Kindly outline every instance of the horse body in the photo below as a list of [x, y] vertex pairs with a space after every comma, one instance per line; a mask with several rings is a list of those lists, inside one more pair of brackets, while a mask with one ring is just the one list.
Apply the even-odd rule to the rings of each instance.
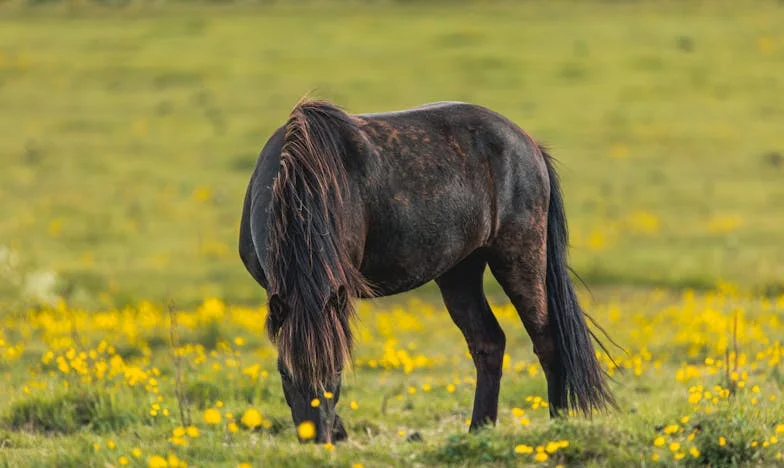
[[[274, 133], [261, 152], [246, 194], [240, 232], [240, 255], [249, 272], [271, 295], [268, 330], [274, 339], [283, 332], [288, 341], [279, 345], [284, 389], [296, 423], [306, 417], [316, 421], [320, 440], [331, 440], [332, 427], [341, 425], [334, 415], [317, 414], [297, 402], [319, 393], [317, 387], [339, 386], [339, 370], [344, 359], [336, 343], [351, 348], [349, 320], [351, 298], [393, 295], [435, 280], [454, 323], [462, 330], [477, 368], [477, 385], [471, 429], [496, 421], [505, 336], [486, 301], [482, 285], [483, 273], [488, 265], [520, 315], [547, 377], [551, 414], [570, 407], [588, 412], [613, 402], [596, 361], [590, 337], [565, 268], [566, 228], [557, 178], [547, 153], [509, 119], [480, 106], [461, 103], [436, 103], [398, 112], [350, 115], [326, 102], [304, 102], [297, 105], [288, 123]], [[299, 360], [333, 358], [333, 362], [320, 369], [299, 369]], [[307, 305], [291, 306], [304, 296], [311, 296]], [[334, 335], [335, 339], [313, 338], [315, 333]], [[342, 300], [337, 290], [347, 288]], [[325, 311], [310, 311], [318, 305]]]
[[[342, 222], [350, 224], [352, 258], [378, 297], [410, 291], [440, 276], [474, 251], [490, 244], [501, 223], [506, 224], [513, 218], [533, 218], [533, 207], [527, 200], [546, 200], [548, 187], [543, 160], [519, 156], [536, 154], [538, 149], [531, 139], [516, 133], [512, 123], [497, 114], [475, 105], [449, 102], [429, 104], [411, 110], [355, 116], [359, 135], [353, 152], [345, 153], [344, 160], [353, 192], [347, 204]], [[256, 244], [266, 250], [269, 207], [274, 179], [277, 174], [284, 130], [282, 126], [268, 141], [260, 155], [256, 172], [249, 187], [243, 220], [245, 244], [241, 251], [248, 262], [255, 263]], [[266, 278], [263, 264], [258, 262], [254, 277]], [[257, 216], [251, 216], [251, 203], [257, 207]], [[528, 175], [527, 184], [521, 184], [521, 174]]]

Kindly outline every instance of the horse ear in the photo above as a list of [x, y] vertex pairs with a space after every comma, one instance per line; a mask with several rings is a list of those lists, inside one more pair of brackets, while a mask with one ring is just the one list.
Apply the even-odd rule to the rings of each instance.
[[279, 296], [278, 294], [272, 294], [269, 299], [268, 310], [267, 325], [266, 323], [268, 334], [272, 337], [277, 335], [285, 320], [288, 315], [288, 307]]

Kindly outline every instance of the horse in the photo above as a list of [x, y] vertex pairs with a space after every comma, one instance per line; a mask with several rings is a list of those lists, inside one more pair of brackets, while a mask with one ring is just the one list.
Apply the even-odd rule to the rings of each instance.
[[583, 311], [576, 296], [567, 261], [568, 231], [559, 179], [547, 149], [503, 115], [479, 105], [459, 102], [440, 102], [384, 113], [350, 114], [327, 100], [303, 98], [296, 104], [285, 123], [270, 136], [260, 152], [245, 195], [239, 233], [239, 255], [246, 269], [267, 293], [266, 333], [279, 350], [277, 364], [285, 397], [295, 426], [307, 421], [314, 423], [316, 443], [333, 443], [347, 438], [345, 427], [335, 408], [339, 400], [343, 366], [351, 363], [353, 344], [351, 327], [355, 300], [408, 292], [434, 279], [450, 317], [464, 336], [477, 373], [470, 432], [496, 423], [506, 337], [488, 304], [482, 286], [487, 266], [519, 314], [546, 378], [551, 419], [570, 411], [588, 416], [617, 405], [597, 357]]

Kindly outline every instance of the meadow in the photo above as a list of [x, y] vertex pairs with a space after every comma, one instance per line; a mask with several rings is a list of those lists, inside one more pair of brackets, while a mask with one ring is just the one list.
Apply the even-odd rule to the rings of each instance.
[[[0, 460], [7, 466], [299, 466], [564, 465], [572, 466], [777, 465], [784, 451], [782, 351], [784, 298], [784, 183], [784, 39], [781, 2], [557, 2], [315, 2], [299, 4], [128, 2], [117, 6], [87, 2], [0, 2], [0, 359]], [[571, 264], [590, 289], [579, 291], [587, 310], [625, 350], [610, 347], [618, 367], [602, 353], [620, 403], [619, 410], [590, 419], [548, 420], [545, 382], [521, 323], [489, 275], [487, 293], [508, 338], [497, 428], [467, 436], [475, 375], [463, 338], [451, 322], [432, 284], [410, 293], [360, 303], [355, 364], [346, 374], [339, 408], [351, 440], [333, 447], [298, 445], [275, 367], [275, 350], [264, 335], [265, 295], [245, 271], [235, 251], [242, 197], [260, 148], [301, 96], [312, 90], [355, 113], [394, 110], [443, 99], [478, 103], [505, 114], [551, 148], [559, 163], [572, 237]]]

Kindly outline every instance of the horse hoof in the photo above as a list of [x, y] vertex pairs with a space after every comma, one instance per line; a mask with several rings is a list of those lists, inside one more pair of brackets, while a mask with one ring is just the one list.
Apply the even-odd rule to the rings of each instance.
[[346, 430], [342, 421], [339, 416], [336, 416], [335, 424], [333, 428], [332, 436], [332, 440], [335, 442], [343, 441], [348, 439], [348, 434]]

